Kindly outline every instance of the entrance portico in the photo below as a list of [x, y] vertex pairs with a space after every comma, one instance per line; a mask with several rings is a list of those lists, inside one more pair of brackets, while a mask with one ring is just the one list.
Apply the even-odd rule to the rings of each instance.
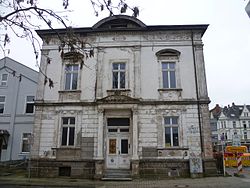
[[[136, 104], [111, 104], [107, 105], [103, 104], [98, 106], [98, 110], [99, 114], [98, 118], [99, 122], [98, 129], [98, 135], [97, 160], [103, 160], [102, 167], [104, 171], [108, 169], [127, 169], [131, 170], [133, 175], [133, 160], [138, 160], [138, 129], [137, 116], [138, 116]], [[98, 175], [104, 174], [103, 170], [100, 174]], [[138, 172], [134, 173], [137, 174]]]

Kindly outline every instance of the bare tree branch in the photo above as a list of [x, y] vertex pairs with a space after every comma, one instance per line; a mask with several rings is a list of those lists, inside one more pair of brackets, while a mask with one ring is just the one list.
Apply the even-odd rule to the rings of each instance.
[[[7, 32], [7, 28], [8, 29], [12, 30], [15, 35], [20, 38], [27, 38], [30, 42], [33, 48], [34, 53], [36, 58], [36, 62], [40, 72], [45, 76], [45, 84], [49, 81], [49, 87], [53, 87], [54, 83], [45, 73], [43, 73], [38, 64], [38, 59], [41, 48], [38, 38], [34, 34], [35, 30], [41, 27], [37, 21], [37, 19], [40, 20], [48, 26], [56, 35], [60, 42], [58, 49], [63, 59], [64, 53], [64, 48], [68, 48], [68, 51], [73, 52], [80, 54], [81, 62], [81, 67], [84, 66], [88, 67], [84, 63], [84, 59], [90, 58], [94, 56], [94, 46], [86, 41], [84, 41], [77, 36], [72, 28], [66, 24], [66, 19], [61, 15], [52, 10], [44, 8], [38, 6], [38, 0], [0, 0], [0, 30], [6, 30], [6, 34], [0, 35], [0, 47], [3, 52], [4, 56], [6, 55], [5, 50], [6, 44], [11, 41]], [[133, 12], [133, 16], [137, 17], [139, 13], [139, 9], [136, 7], [129, 7], [125, 1], [127, 0], [90, 0], [90, 4], [91, 3], [96, 16], [98, 16], [100, 11], [106, 10], [110, 16], [113, 16], [115, 11], [119, 13], [126, 13], [128, 9]], [[66, 33], [62, 35], [54, 28], [54, 21], [57, 21], [62, 27], [66, 29]], [[69, 5], [69, 0], [62, 0], [62, 5], [64, 9], [67, 9]], [[47, 63], [50, 63], [51, 59], [50, 57], [47, 57]]]

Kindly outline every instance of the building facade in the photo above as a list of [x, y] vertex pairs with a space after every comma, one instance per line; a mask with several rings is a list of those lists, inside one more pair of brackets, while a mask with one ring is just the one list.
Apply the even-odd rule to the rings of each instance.
[[245, 8], [245, 10], [249, 17], [250, 19], [250, 1], [249, 1]]
[[[208, 104], [209, 100], [207, 92], [203, 52], [202, 37], [208, 25], [148, 26], [134, 17], [120, 15], [106, 18], [100, 21], [90, 28], [76, 28], [72, 31], [81, 39], [90, 44], [94, 51], [92, 58], [83, 57], [76, 51], [64, 51], [63, 57], [57, 48], [60, 43], [55, 32], [50, 30], [38, 30], [38, 35], [44, 40], [41, 61], [41, 69], [54, 82], [54, 87], [50, 88], [44, 84], [44, 74], [40, 73], [37, 96], [34, 133], [34, 143], [32, 147], [32, 174], [36, 176], [48, 176], [55, 177], [59, 175], [87, 178], [102, 178], [106, 176], [108, 171], [119, 169], [128, 170], [132, 177], [161, 176], [199, 176], [215, 171], [213, 166]], [[67, 31], [59, 28], [56, 32], [62, 35]]]
[[214, 139], [212, 139], [213, 143], [214, 146], [218, 146], [222, 144], [222, 140], [225, 145], [233, 145], [233, 141], [234, 137], [240, 138], [241, 145], [244, 145], [248, 147], [248, 151], [250, 148], [250, 105], [235, 105], [233, 102], [231, 107], [230, 105], [223, 107], [223, 108], [218, 105], [210, 111], [210, 118], [211, 126], [216, 126], [216, 129], [213, 130], [212, 133]]
[[30, 148], [29, 139], [31, 135], [33, 130], [34, 120], [34, 100], [36, 93], [37, 86], [38, 72], [27, 67], [7, 57], [0, 60], [0, 161], [22, 160], [28, 158], [30, 153]]

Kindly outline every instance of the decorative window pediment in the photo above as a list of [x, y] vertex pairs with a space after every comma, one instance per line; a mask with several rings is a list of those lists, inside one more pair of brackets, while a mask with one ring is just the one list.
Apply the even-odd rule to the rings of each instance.
[[84, 56], [84, 55], [78, 52], [68, 52], [63, 55], [63, 60], [66, 61], [70, 61], [72, 63], [79, 63], [83, 60]]
[[162, 56], [180, 56], [181, 53], [178, 51], [174, 49], [164, 49], [159, 51], [156, 53], [156, 55], [157, 57]]
[[179, 60], [179, 57], [181, 53], [178, 51], [174, 49], [164, 49], [159, 51], [154, 55], [156, 55], [158, 60]]

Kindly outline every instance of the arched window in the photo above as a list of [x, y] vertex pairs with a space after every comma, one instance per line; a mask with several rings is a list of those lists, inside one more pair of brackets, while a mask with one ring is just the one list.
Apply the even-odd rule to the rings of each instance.
[[172, 49], [165, 49], [158, 51], [156, 54], [158, 61], [159, 63], [160, 61], [160, 80], [161, 80], [160, 84], [160, 88], [165, 89], [176, 89], [178, 85], [178, 81], [177, 76], [178, 72], [177, 71], [177, 66], [176, 62], [178, 62], [179, 61], [180, 53], [179, 51]]
[[64, 66], [64, 85], [63, 90], [65, 90], [70, 91], [79, 89], [80, 74], [80, 70], [82, 66], [82, 62], [84, 57], [83, 55], [77, 52], [68, 52], [63, 55]]

